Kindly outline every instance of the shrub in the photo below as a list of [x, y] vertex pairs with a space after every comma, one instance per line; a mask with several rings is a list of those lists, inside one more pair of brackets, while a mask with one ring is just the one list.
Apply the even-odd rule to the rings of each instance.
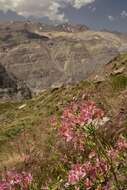
[[[73, 190], [71, 189], [82, 190], [98, 190], [115, 189], [119, 190], [125, 188], [126, 181], [121, 181], [121, 175], [125, 176], [125, 173], [122, 174], [121, 165], [124, 169], [126, 165], [127, 151], [127, 142], [125, 138], [121, 135], [119, 137], [117, 141], [112, 144], [107, 144], [107, 142], [103, 142], [102, 138], [99, 134], [99, 130], [105, 126], [109, 120], [109, 118], [105, 116], [105, 114], [103, 110], [97, 107], [97, 106], [94, 102], [87, 101], [83, 102], [73, 103], [65, 108], [61, 117], [60, 122], [59, 134], [65, 142], [67, 147], [71, 147], [70, 152], [72, 153], [66, 154], [66, 168], [70, 168], [70, 170], [67, 169], [67, 176], [66, 181], [63, 188]], [[53, 122], [54, 125], [57, 122]]]

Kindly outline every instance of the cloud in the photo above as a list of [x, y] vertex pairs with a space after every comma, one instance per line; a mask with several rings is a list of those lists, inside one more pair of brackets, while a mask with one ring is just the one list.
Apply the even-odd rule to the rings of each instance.
[[96, 0], [0, 0], [0, 9], [5, 10], [3, 11], [9, 10], [7, 9], [13, 10], [20, 14], [25, 16], [29, 16], [44, 17], [48, 17], [50, 20], [55, 21], [63, 22], [67, 21], [67, 18], [65, 16], [64, 12], [60, 11], [63, 9], [69, 5], [70, 5], [76, 9], [80, 9], [82, 7], [94, 2]]
[[[78, 9], [82, 8], [81, 7], [94, 2], [96, 0], [68, 0], [69, 3], [70, 1], [70, 3], [74, 8]], [[65, 0], [65, 1], [66, 1], [67, 0]]]
[[91, 6], [88, 7], [92, 13], [96, 12], [97, 8], [94, 6], [89, 5]]
[[120, 15], [122, 18], [126, 18], [127, 16], [127, 11], [123, 10]]
[[111, 22], [115, 20], [115, 18], [113, 16], [109, 15], [108, 18]]

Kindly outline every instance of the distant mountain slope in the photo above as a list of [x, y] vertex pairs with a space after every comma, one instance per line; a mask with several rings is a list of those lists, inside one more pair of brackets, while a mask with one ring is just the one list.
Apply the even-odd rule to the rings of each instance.
[[38, 93], [50, 87], [55, 88], [61, 86], [65, 84], [76, 83], [84, 79], [88, 79], [92, 76], [100, 75], [103, 71], [104, 66], [118, 55], [122, 51], [126, 50], [127, 46], [127, 37], [108, 32], [97, 32], [89, 30], [87, 27], [66, 25], [62, 26], [51, 26], [39, 23], [36, 23], [29, 21], [25, 22], [13, 22], [0, 25], [0, 57], [1, 63], [5, 68], [7, 72], [12, 73], [15, 78], [19, 81], [24, 82], [33, 95]]

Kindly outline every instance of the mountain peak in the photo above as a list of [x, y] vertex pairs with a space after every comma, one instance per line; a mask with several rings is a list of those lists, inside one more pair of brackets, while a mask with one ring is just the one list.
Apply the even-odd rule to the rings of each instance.
[[61, 30], [67, 32], [80, 32], [85, 31], [90, 29], [85, 25], [77, 24], [78, 25], [73, 25], [69, 23], [63, 23], [65, 24], [57, 25], [57, 29], [61, 31]]

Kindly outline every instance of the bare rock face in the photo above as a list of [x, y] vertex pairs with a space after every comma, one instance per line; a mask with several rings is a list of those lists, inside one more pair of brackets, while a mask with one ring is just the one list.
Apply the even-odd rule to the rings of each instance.
[[[106, 64], [115, 57], [119, 54], [119, 49], [126, 46], [127, 42], [126, 38], [122, 38], [122, 37], [112, 33], [104, 32], [96, 32], [85, 29], [80, 26], [74, 28], [69, 25], [53, 27], [49, 27], [44, 25], [29, 22], [27, 23], [22, 22], [18, 23], [9, 23], [0, 25], [0, 57], [1, 65], [5, 68], [6, 74], [0, 74], [0, 81], [3, 75], [7, 77], [7, 73], [11, 73], [16, 80], [5, 80], [5, 90], [8, 85], [13, 86], [14, 98], [17, 93], [19, 98], [30, 96], [42, 91], [43, 90], [56, 85], [59, 84], [60, 86], [65, 84], [77, 82], [81, 80], [87, 79], [93, 75], [97, 75], [101, 73], [105, 64]], [[10, 84], [14, 83], [14, 85]], [[69, 26], [71, 29], [70, 31]]]
[[0, 64], [0, 99], [6, 100], [15, 98], [20, 100], [24, 98], [26, 99], [27, 98], [31, 98], [31, 94], [29, 89], [26, 86], [26, 85], [21, 82], [17, 81], [12, 75], [8, 73], [4, 67]]
[[112, 60], [107, 64], [106, 64], [104, 68], [104, 72], [105, 72], [107, 76], [110, 75], [122, 75], [127, 76], [127, 53], [122, 53], [124, 54], [121, 54]]
[[11, 88], [16, 89], [16, 85], [15, 81], [10, 77], [12, 76], [9, 76], [9, 75], [6, 71], [4, 67], [4, 65], [3, 67], [0, 63], [0, 88], [2, 89], [7, 88]]

